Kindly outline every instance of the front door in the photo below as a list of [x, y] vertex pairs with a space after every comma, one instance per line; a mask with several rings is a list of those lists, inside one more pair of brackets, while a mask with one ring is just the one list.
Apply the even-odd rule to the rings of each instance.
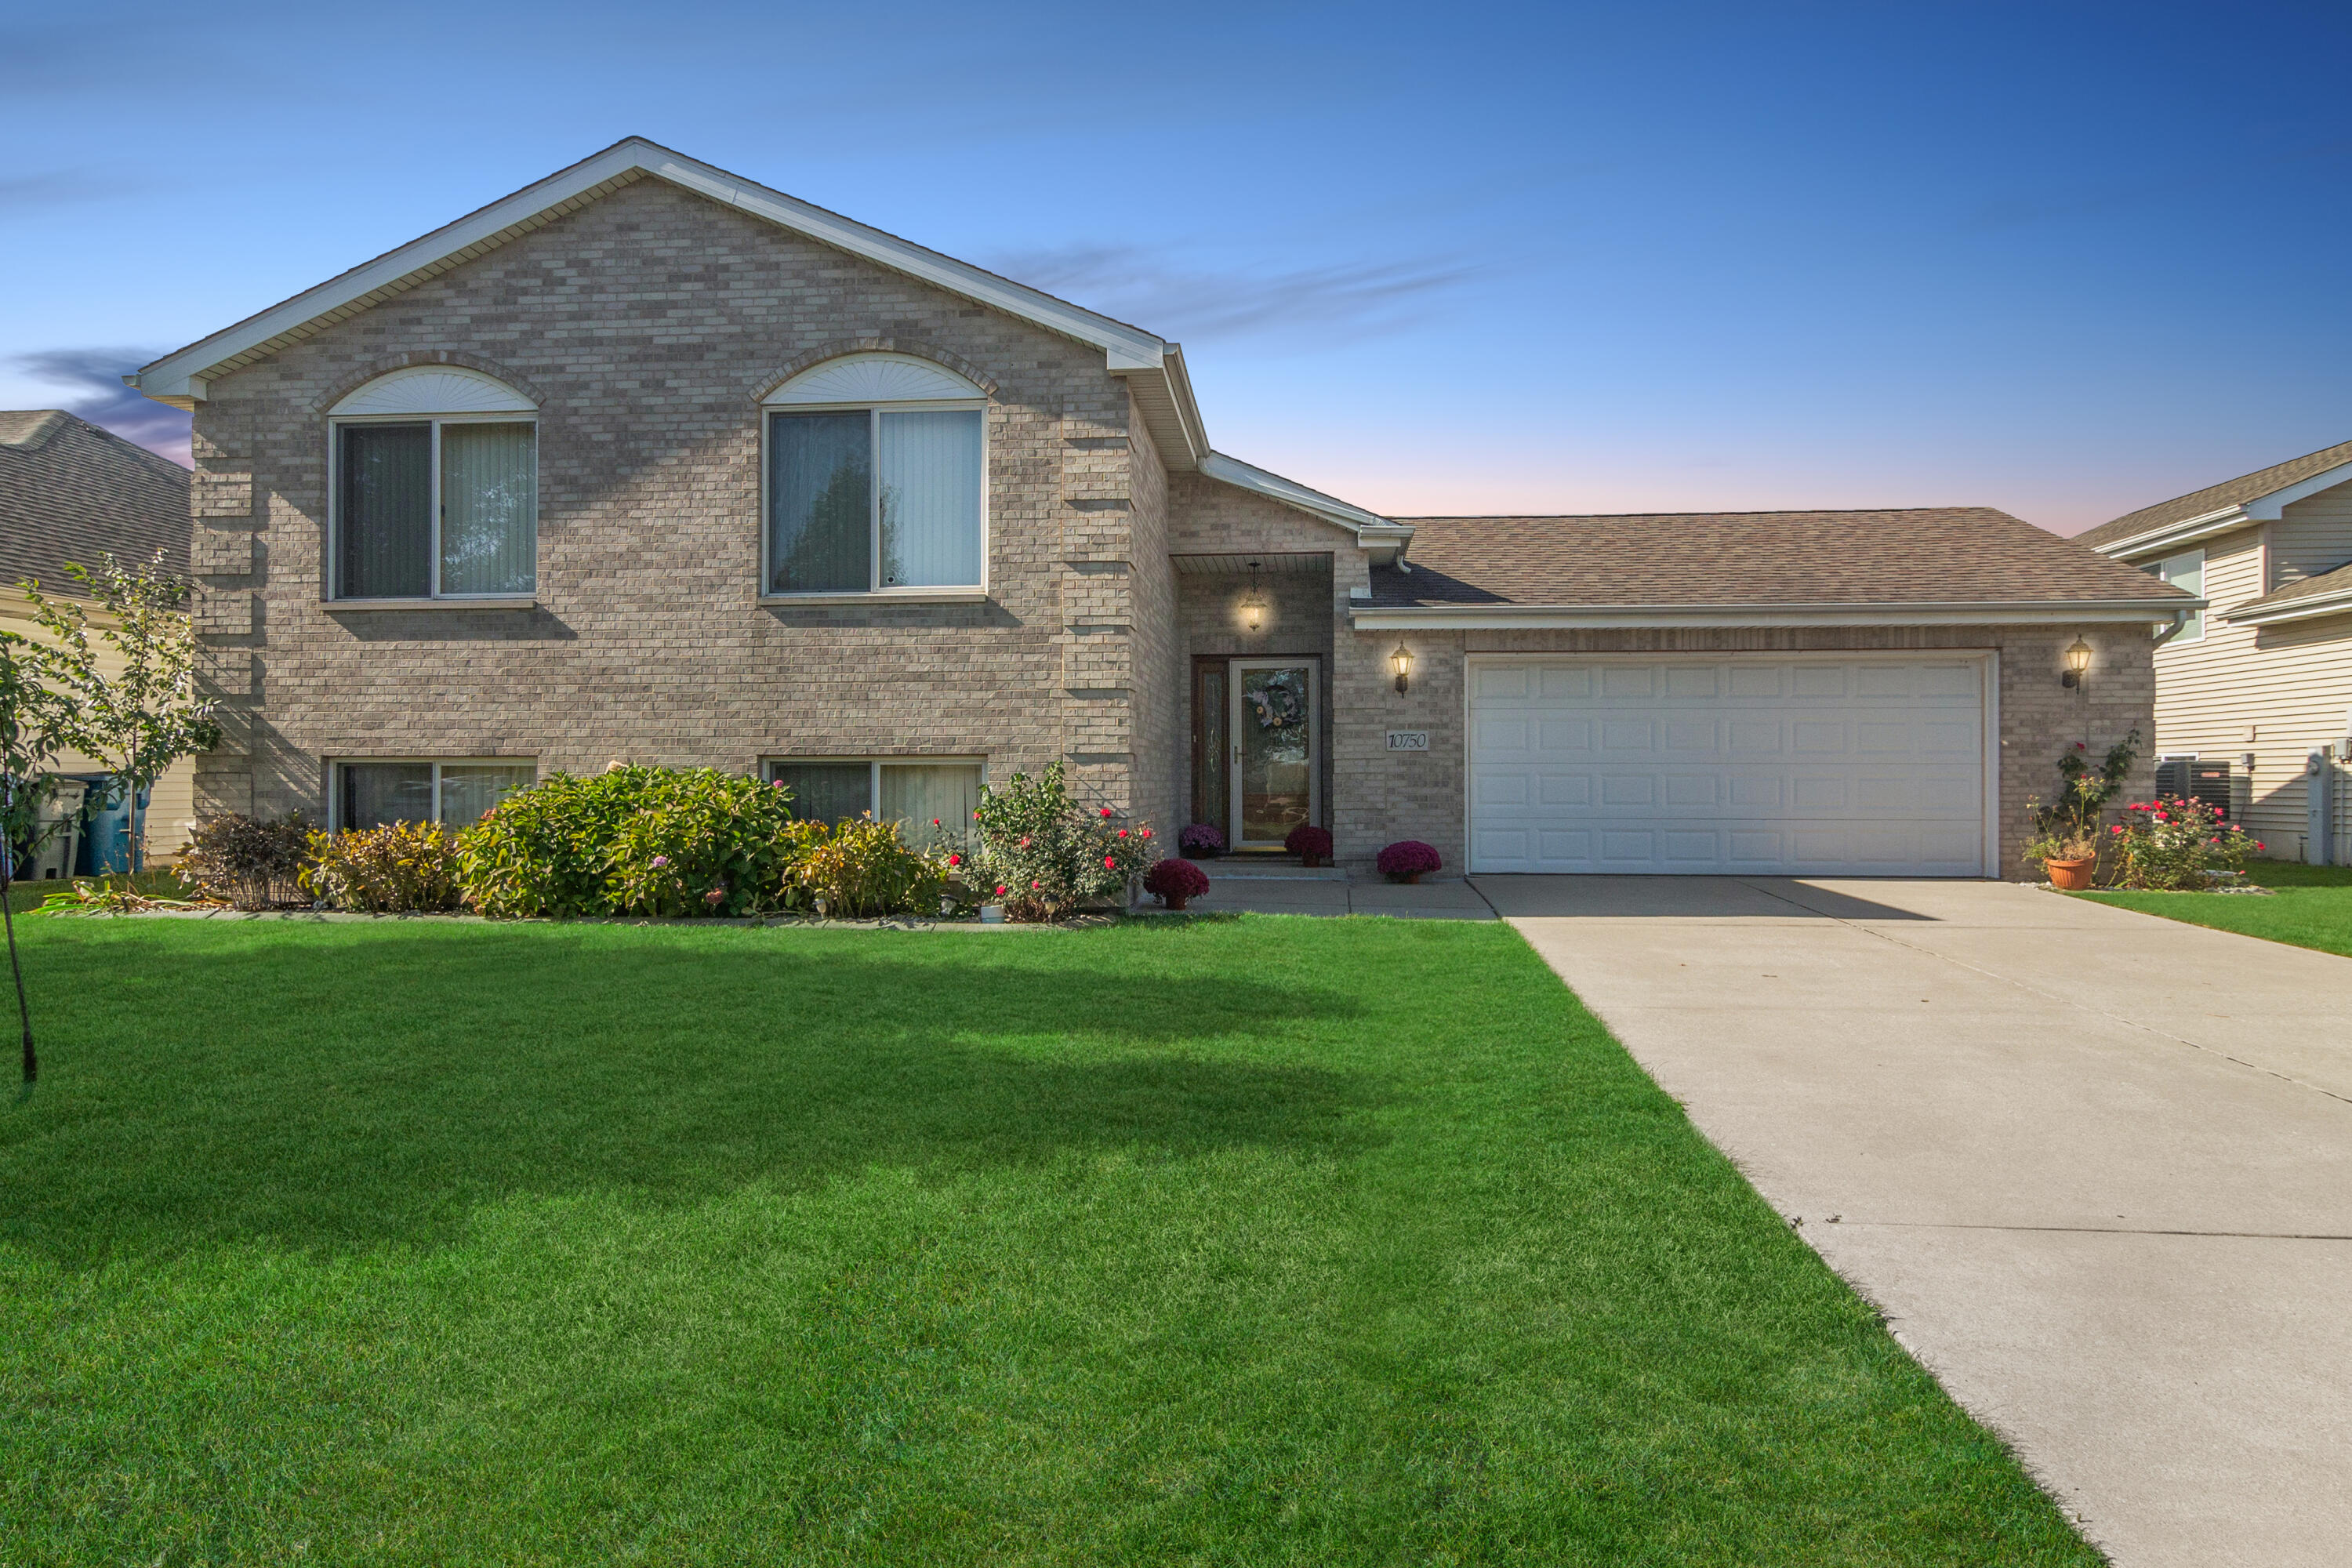
[[1233, 844], [1236, 847], [1278, 847], [1294, 827], [1319, 820], [1317, 665], [1311, 660], [1265, 658], [1233, 660], [1230, 667], [1230, 805]]

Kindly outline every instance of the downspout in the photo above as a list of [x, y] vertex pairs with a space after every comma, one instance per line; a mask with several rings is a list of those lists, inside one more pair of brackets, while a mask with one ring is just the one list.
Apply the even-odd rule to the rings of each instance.
[[2161, 647], [2185, 628], [2186, 622], [2190, 611], [2174, 611], [2170, 626], [2161, 630], [2154, 638], [2151, 645], [2151, 651]]

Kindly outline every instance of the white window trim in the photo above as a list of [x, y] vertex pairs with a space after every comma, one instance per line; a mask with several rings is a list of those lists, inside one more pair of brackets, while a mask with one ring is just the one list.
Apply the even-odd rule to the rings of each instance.
[[778, 767], [823, 765], [840, 766], [861, 763], [868, 765], [869, 811], [879, 811], [881, 770], [893, 766], [969, 766], [978, 769], [981, 785], [984, 791], [988, 783], [988, 763], [985, 756], [911, 754], [869, 755], [819, 755], [779, 754], [761, 757], [760, 766], [763, 782], [772, 782]]
[[343, 770], [352, 765], [432, 765], [435, 826], [441, 825], [443, 769], [451, 766], [496, 766], [530, 769], [534, 784], [539, 779], [538, 759], [534, 756], [484, 756], [453, 757], [354, 755], [328, 758], [328, 832], [342, 832]]
[[[759, 525], [761, 547], [757, 602], [763, 605], [813, 605], [884, 602], [914, 603], [971, 603], [988, 598], [991, 555], [991, 443], [988, 437], [988, 402], [982, 398], [761, 405]], [[772, 433], [776, 419], [803, 415], [868, 412], [870, 463], [877, 462], [880, 446], [879, 416], [885, 413], [975, 411], [982, 416], [982, 459], [979, 502], [981, 580], [978, 584], [892, 588], [881, 585], [880, 491], [878, 475], [869, 474], [869, 587], [866, 590], [773, 591], [771, 487]]]
[[[2204, 584], [2208, 565], [2206, 550], [2200, 547], [2175, 552], [2148, 563], [2149, 572], [2159, 581], [2176, 586], [2168, 572], [2175, 563], [2185, 563], [2194, 558], [2199, 584], [2196, 597], [2207, 597]], [[2188, 612], [2179, 633], [2166, 640], [2162, 648], [2201, 643], [2207, 637], [2207, 610], [2200, 609]]]
[[[323, 602], [353, 608], [423, 608], [446, 605], [491, 608], [531, 607], [537, 604], [539, 512], [536, 504], [532, 517], [533, 548], [532, 590], [528, 594], [444, 594], [440, 589], [442, 510], [442, 426], [453, 424], [530, 424], [533, 434], [533, 490], [535, 501], [540, 489], [540, 418], [534, 412], [483, 412], [446, 415], [415, 413], [329, 416], [327, 444], [329, 545]], [[430, 426], [430, 522], [427, 595], [421, 599], [411, 596], [349, 596], [340, 593], [343, 538], [340, 510], [342, 489], [340, 458], [340, 431], [346, 426], [410, 425], [421, 423]]]

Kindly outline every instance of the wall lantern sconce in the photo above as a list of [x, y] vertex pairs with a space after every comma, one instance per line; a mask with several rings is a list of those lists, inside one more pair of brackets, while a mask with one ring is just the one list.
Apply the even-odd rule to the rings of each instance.
[[1266, 607], [1265, 598], [1258, 585], [1259, 563], [1252, 562], [1248, 564], [1252, 574], [1250, 586], [1245, 592], [1240, 603], [1241, 618], [1245, 630], [1254, 634], [1263, 630]]
[[2092, 647], [2079, 637], [2064, 651], [2064, 672], [2062, 676], [2062, 687], [2068, 689], [2086, 688], [2086, 679], [2093, 655]]
[[1402, 694], [1408, 690], [1409, 680], [1413, 657], [1408, 648], [1401, 642], [1390, 657], [1394, 675], [1394, 689]]

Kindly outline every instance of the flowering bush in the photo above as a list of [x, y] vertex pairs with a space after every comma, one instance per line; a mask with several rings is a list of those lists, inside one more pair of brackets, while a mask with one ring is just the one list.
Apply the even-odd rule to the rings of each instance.
[[2126, 805], [2123, 821], [2109, 830], [2118, 865], [2117, 885], [2146, 889], [2199, 889], [2210, 885], [2208, 871], [2239, 871], [2250, 857], [2266, 847], [2236, 825], [2222, 822], [2220, 811], [2192, 797], [2171, 797]]
[[830, 918], [849, 919], [909, 913], [929, 916], [939, 912], [944, 883], [961, 862], [961, 854], [927, 855], [903, 842], [896, 823], [875, 822], [868, 816], [845, 820], [829, 829], [812, 822], [793, 825], [804, 847], [793, 862], [792, 881], [798, 900]]
[[299, 876], [310, 857], [312, 833], [310, 824], [299, 812], [291, 812], [273, 822], [235, 814], [210, 818], [194, 830], [176, 870], [180, 880], [190, 889], [239, 909], [266, 909], [275, 904], [302, 901]]
[[1203, 895], [1209, 890], [1210, 878], [1197, 867], [1181, 858], [1165, 858], [1155, 863], [1146, 874], [1143, 882], [1145, 890], [1165, 901], [1184, 900]]
[[1399, 880], [1437, 870], [1442, 867], [1442, 858], [1434, 847], [1423, 842], [1408, 840], [1391, 844], [1381, 851], [1376, 861], [1377, 868], [1384, 875]]
[[309, 839], [311, 860], [299, 874], [300, 886], [336, 909], [362, 912], [421, 912], [456, 910], [461, 900], [456, 846], [437, 826], [430, 824], [396, 823], [371, 828], [312, 834]]
[[2094, 765], [2085, 742], [2078, 742], [2060, 755], [2055, 765], [2063, 782], [2058, 800], [2045, 805], [2037, 798], [2028, 799], [2027, 809], [2033, 831], [2023, 851], [2029, 861], [2092, 859], [2101, 851], [2103, 813], [2110, 801], [2118, 794], [2137, 755], [2140, 734], [2137, 729], [2113, 746]]
[[1309, 865], [1329, 860], [1333, 852], [1333, 840], [1327, 828], [1302, 823], [1291, 830], [1285, 839], [1285, 848]]
[[1212, 824], [1195, 823], [1185, 827], [1180, 833], [1179, 845], [1181, 852], [1187, 856], [1204, 857], [1221, 854], [1226, 848], [1226, 841], [1221, 830]]
[[1087, 811], [1069, 799], [1061, 763], [1055, 762], [1036, 780], [1017, 773], [1000, 789], [987, 788], [974, 817], [979, 834], [980, 890], [1002, 902], [1010, 920], [1049, 921], [1065, 917], [1088, 902], [1115, 898], [1139, 874], [1158, 847], [1148, 826], [1120, 824], [1108, 806]]

